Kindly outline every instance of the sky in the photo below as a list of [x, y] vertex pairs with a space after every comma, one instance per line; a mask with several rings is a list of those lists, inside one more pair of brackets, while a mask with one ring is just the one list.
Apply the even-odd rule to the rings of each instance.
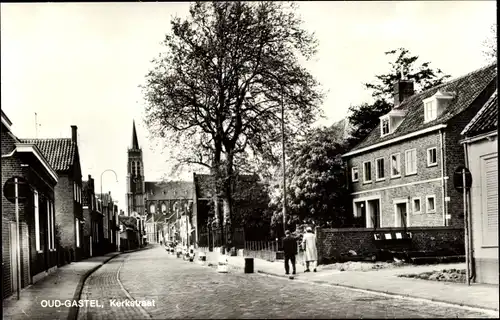
[[[162, 51], [161, 41], [170, 30], [170, 19], [175, 16], [184, 17], [188, 15], [189, 2], [142, 3], [1, 3], [1, 107], [13, 123], [14, 134], [21, 138], [71, 138], [71, 125], [78, 125], [78, 141], [84, 181], [90, 174], [94, 179], [97, 190], [102, 186], [104, 191], [110, 191], [121, 209], [125, 210], [127, 151], [131, 144], [132, 122], [135, 118], [140, 147], [143, 151], [146, 181], [158, 180], [167, 174], [172, 165], [163, 155], [162, 148], [153, 143], [143, 122], [143, 100], [139, 85], [144, 83], [145, 75], [152, 66], [150, 61]], [[488, 64], [482, 54], [483, 42], [489, 35], [491, 25], [496, 24], [496, 1], [388, 1], [374, 2], [342, 1], [322, 2], [299, 2], [299, 13], [303, 19], [305, 29], [314, 32], [319, 42], [318, 54], [305, 65], [318, 80], [327, 94], [322, 106], [326, 117], [317, 125], [329, 125], [345, 117], [349, 106], [371, 101], [371, 94], [362, 85], [373, 80], [375, 75], [387, 72], [389, 59], [383, 52], [402, 47], [419, 56], [421, 62], [427, 61], [455, 78]], [[171, 179], [189, 179], [193, 172], [185, 172]]]

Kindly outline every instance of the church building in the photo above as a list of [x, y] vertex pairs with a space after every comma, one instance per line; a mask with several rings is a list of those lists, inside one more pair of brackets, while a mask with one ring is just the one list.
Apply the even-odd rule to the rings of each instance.
[[145, 235], [148, 243], [158, 243], [161, 241], [170, 241], [175, 240], [183, 244], [194, 244], [195, 238], [195, 229], [192, 223], [194, 183], [185, 181], [145, 181], [144, 170], [144, 164], [142, 150], [139, 146], [136, 129], [134, 120], [132, 131], [132, 146], [128, 150], [127, 173], [127, 215], [145, 217]]

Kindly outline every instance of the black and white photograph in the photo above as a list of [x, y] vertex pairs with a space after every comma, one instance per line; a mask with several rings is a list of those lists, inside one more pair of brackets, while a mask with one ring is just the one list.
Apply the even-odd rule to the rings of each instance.
[[0, 4], [1, 92], [2, 319], [102, 320], [127, 319], [326, 319], [499, 318], [497, 27], [497, 2], [472, 1], [324, 1], [4, 2]]

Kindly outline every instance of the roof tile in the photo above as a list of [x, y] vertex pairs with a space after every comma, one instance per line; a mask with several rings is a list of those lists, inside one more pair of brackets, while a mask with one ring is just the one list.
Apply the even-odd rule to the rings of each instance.
[[[379, 125], [371, 131], [368, 136], [350, 151], [354, 151], [407, 134], [446, 122], [469, 107], [480, 93], [497, 77], [497, 67], [496, 63], [475, 71], [449, 82], [429, 89], [405, 99], [397, 108], [407, 110], [405, 118], [398, 128], [391, 134], [381, 137]], [[436, 120], [424, 123], [423, 100], [434, 95], [439, 90], [446, 92], [454, 92], [456, 95], [444, 113]]]
[[73, 164], [75, 158], [76, 148], [76, 144], [69, 138], [58, 138], [54, 139], [21, 139], [21, 142], [26, 143], [32, 143], [36, 145], [47, 159], [51, 167], [56, 171], [66, 171], [70, 169]]
[[466, 136], [473, 136], [498, 129], [498, 103], [497, 90], [496, 90], [482, 108], [478, 112], [474, 118], [470, 121], [463, 131], [462, 134]]

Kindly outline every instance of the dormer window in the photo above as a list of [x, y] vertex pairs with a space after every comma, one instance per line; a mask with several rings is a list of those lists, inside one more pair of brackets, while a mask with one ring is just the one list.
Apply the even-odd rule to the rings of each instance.
[[385, 118], [381, 120], [381, 130], [382, 130], [381, 134], [382, 136], [386, 135], [390, 133], [390, 122], [389, 118]]
[[449, 92], [444, 93], [438, 90], [434, 95], [428, 98], [423, 100], [424, 110], [424, 122], [426, 123], [435, 120], [445, 111], [448, 104], [454, 97], [454, 94]]
[[437, 108], [436, 101], [434, 100], [432, 101], [426, 102], [425, 105], [424, 118], [425, 122], [428, 122], [436, 119], [437, 117]]

